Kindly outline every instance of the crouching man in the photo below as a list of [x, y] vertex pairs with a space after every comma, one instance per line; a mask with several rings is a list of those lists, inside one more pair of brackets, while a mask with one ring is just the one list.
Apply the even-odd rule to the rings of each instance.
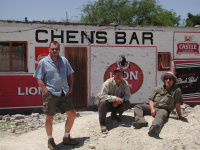
[[176, 76], [171, 72], [167, 72], [161, 75], [161, 79], [164, 83], [165, 84], [159, 86], [154, 89], [149, 97], [149, 105], [145, 104], [140, 104], [135, 106], [134, 109], [135, 118], [135, 122], [133, 122], [133, 126], [137, 129], [148, 126], [148, 121], [147, 123], [144, 119], [144, 115], [151, 115], [156, 118], [153, 121], [148, 133], [150, 137], [151, 136], [158, 136], [165, 122], [168, 118], [171, 111], [175, 108], [180, 119], [183, 120], [187, 121], [187, 119], [181, 116], [181, 104], [183, 104], [183, 100], [181, 92], [181, 89], [176, 86], [177, 80]]
[[[128, 83], [125, 79], [123, 79], [124, 72], [123, 68], [119, 67], [118, 67], [114, 69], [114, 77], [111, 78], [105, 81], [102, 85], [101, 90], [97, 95], [97, 100], [99, 100], [98, 108], [99, 116], [99, 120], [102, 134], [103, 133], [107, 133], [108, 131], [106, 125], [106, 116], [107, 112], [111, 112], [111, 118], [119, 122], [121, 122], [120, 116], [122, 115], [124, 111], [128, 109], [130, 107], [130, 103], [129, 98], [130, 100], [131, 95]], [[118, 115], [116, 114], [119, 114], [119, 117]]]

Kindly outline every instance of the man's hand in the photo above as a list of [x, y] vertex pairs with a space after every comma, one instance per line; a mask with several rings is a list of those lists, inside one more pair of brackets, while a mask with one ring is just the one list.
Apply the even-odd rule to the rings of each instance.
[[151, 99], [149, 102], [149, 104], [151, 111], [151, 115], [154, 116], [156, 115], [156, 112], [154, 107], [154, 103]]
[[118, 104], [122, 104], [123, 102], [121, 98], [120, 97], [116, 97], [115, 103], [116, 102]]
[[116, 99], [113, 103], [112, 105], [113, 107], [117, 107], [118, 105], [123, 103], [122, 99], [120, 97], [116, 97]]
[[112, 106], [115, 107], [119, 106], [118, 105], [116, 101], [114, 102], [113, 102]]
[[156, 112], [154, 108], [152, 108], [151, 111], [151, 115], [154, 116], [156, 115]]
[[72, 88], [70, 88], [68, 93], [67, 96], [69, 96], [72, 92]]
[[187, 118], [184, 117], [180, 115], [179, 118], [180, 120], [184, 121], [188, 121]]
[[69, 92], [67, 94], [68, 97], [72, 92], [73, 86], [73, 81], [74, 79], [73, 74], [69, 74], [71, 75], [67, 76], [69, 88]]

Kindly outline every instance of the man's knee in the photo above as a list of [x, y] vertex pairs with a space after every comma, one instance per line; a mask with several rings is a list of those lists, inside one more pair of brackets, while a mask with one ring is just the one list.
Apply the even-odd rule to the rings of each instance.
[[139, 104], [134, 106], [134, 110], [138, 109], [142, 109], [142, 104]]
[[76, 115], [76, 111], [74, 110], [69, 110], [71, 111], [67, 111], [66, 113], [69, 119], [75, 119]]
[[99, 101], [99, 105], [104, 105], [108, 103], [108, 101], [103, 99]]
[[46, 123], [52, 123], [53, 121], [54, 116], [46, 116]]
[[102, 99], [99, 103], [98, 105], [98, 109], [104, 108], [107, 107], [107, 106], [109, 102], [106, 100]]
[[145, 104], [137, 104], [139, 105], [135, 105], [134, 108], [135, 109], [139, 109], [144, 111], [148, 111], [150, 109], [149, 105]]
[[158, 118], [162, 118], [160, 119], [166, 120], [168, 117], [168, 112], [164, 109], [158, 109], [157, 113], [156, 111], [156, 117]]

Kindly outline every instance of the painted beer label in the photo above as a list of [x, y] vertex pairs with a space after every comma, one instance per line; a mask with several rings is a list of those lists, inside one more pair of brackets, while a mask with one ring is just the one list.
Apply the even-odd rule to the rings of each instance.
[[107, 69], [104, 75], [104, 81], [105, 81], [110, 78], [113, 77], [113, 70], [117, 67], [122, 67], [124, 70], [124, 79], [126, 79], [126, 80], [129, 84], [129, 86], [131, 94], [132, 94], [138, 91], [142, 85], [143, 83], [143, 73], [140, 67], [136, 64], [132, 62], [128, 61], [127, 62], [124, 56], [122, 56], [120, 61], [118, 61], [110, 65]]
[[178, 55], [185, 54], [195, 54], [195, 55], [199, 54], [199, 43], [195, 42], [192, 41], [193, 37], [192, 39], [192, 36], [184, 36], [184, 41], [177, 44], [177, 53]]

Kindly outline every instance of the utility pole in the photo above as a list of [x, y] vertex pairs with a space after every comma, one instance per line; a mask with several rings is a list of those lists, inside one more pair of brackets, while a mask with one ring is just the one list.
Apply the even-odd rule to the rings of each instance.
[[68, 23], [68, 15], [66, 10], [66, 20]]

